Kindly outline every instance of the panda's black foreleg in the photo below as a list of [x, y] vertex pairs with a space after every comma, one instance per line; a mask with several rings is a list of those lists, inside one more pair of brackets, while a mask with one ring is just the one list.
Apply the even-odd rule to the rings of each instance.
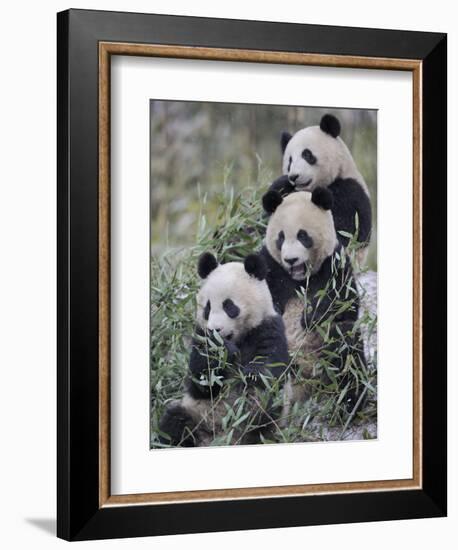
[[282, 175], [273, 182], [270, 187], [268, 191], [275, 191], [279, 193], [283, 196], [286, 196], [296, 191], [295, 187], [291, 183], [287, 175]]
[[[226, 376], [226, 367], [228, 366], [221, 362], [219, 357], [211, 357], [212, 349], [206, 347], [203, 342], [193, 339], [189, 363], [189, 371], [191, 376], [188, 382], [188, 390], [194, 398], [204, 398], [217, 397], [221, 387], [214, 383], [211, 389], [209, 385], [203, 385], [198, 382], [202, 376], [207, 376], [212, 373], [223, 378]], [[227, 353], [227, 361], [230, 365], [235, 362], [239, 355], [239, 350], [235, 343], [229, 340], [223, 339], [223, 345]], [[215, 341], [211, 335], [206, 337], [210, 339], [219, 347], [220, 343]], [[203, 331], [198, 330], [196, 334], [203, 335]]]
[[[329, 334], [329, 340], [325, 345], [323, 349], [329, 351], [326, 355], [332, 367], [338, 372], [344, 371], [350, 361], [354, 365], [354, 370], [365, 369], [366, 363], [361, 336], [359, 330], [356, 330], [352, 321], [345, 321], [344, 322], [336, 323], [331, 326]], [[349, 413], [353, 411], [364, 389], [363, 385], [358, 383], [354, 375], [347, 368], [347, 372], [340, 377], [339, 382], [340, 390], [348, 386], [347, 393], [345, 397], [345, 406]], [[326, 382], [330, 382], [327, 375], [323, 374]], [[362, 401], [358, 406], [358, 410], [363, 405]]]
[[177, 403], [169, 406], [165, 411], [159, 423], [159, 429], [162, 434], [159, 439], [162, 444], [167, 444], [172, 446], [193, 447], [198, 445], [198, 439], [196, 430], [197, 426], [195, 422], [183, 406]]

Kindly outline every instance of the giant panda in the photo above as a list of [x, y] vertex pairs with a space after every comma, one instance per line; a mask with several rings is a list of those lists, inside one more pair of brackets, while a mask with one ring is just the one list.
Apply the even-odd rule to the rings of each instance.
[[[359, 366], [365, 367], [364, 352], [357, 323], [359, 310], [359, 298], [351, 262], [337, 237], [332, 214], [333, 196], [330, 190], [317, 186], [312, 193], [303, 191], [293, 193], [284, 197], [278, 191], [270, 190], [263, 197], [263, 206], [269, 216], [264, 245], [260, 254], [265, 258], [268, 269], [266, 279], [276, 308], [283, 318], [289, 350], [297, 367], [295, 372], [289, 374], [289, 381], [285, 388], [285, 407], [283, 417], [287, 417], [293, 403], [306, 397], [307, 380], [315, 376], [319, 360], [336, 373], [343, 372], [353, 361]], [[357, 391], [348, 391], [348, 407], [353, 406], [357, 395]], [[323, 380], [327, 380], [327, 369], [319, 374]], [[343, 377], [341, 383], [346, 384], [350, 380]]]
[[341, 129], [339, 120], [334, 115], [326, 114], [322, 117], [319, 126], [312, 126], [301, 129], [293, 135], [287, 132], [282, 132], [281, 137], [282, 162], [283, 176], [274, 181], [270, 188], [286, 195], [296, 191], [312, 191], [319, 187], [325, 187], [331, 191], [333, 198], [332, 214], [339, 241], [346, 247], [350, 241], [349, 235], [355, 235], [358, 243], [357, 258], [360, 266], [364, 264], [371, 235], [372, 221], [371, 203], [368, 188], [347, 146], [339, 136]]
[[[273, 384], [281, 378], [289, 359], [287, 345], [282, 317], [275, 310], [266, 280], [267, 269], [263, 257], [255, 254], [248, 255], [244, 262], [231, 262], [220, 265], [212, 254], [206, 253], [199, 258], [198, 272], [203, 282], [197, 296], [196, 333], [192, 341], [188, 375], [182, 399], [172, 402], [167, 408], [160, 422], [161, 442], [168, 445], [186, 447], [225, 443], [235, 444], [260, 443], [260, 434], [272, 426], [274, 413], [265, 384]], [[231, 430], [231, 424], [235, 429], [229, 440], [224, 438]]]

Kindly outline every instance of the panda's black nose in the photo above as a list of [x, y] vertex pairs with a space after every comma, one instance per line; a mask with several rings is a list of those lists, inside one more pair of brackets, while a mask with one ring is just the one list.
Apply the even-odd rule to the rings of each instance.
[[298, 258], [296, 257], [294, 258], [285, 258], [285, 262], [286, 262], [292, 266], [297, 262]]
[[298, 178], [299, 176], [299, 174], [293, 174], [289, 176], [289, 180], [294, 183]]

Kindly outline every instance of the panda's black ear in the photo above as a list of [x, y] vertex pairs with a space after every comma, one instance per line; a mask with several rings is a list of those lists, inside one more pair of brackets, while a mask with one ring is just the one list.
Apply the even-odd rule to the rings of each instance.
[[247, 256], [244, 262], [244, 266], [246, 271], [249, 275], [254, 277], [260, 280], [265, 280], [267, 273], [267, 265], [263, 257], [257, 254], [252, 254]]
[[266, 212], [272, 214], [282, 202], [283, 198], [279, 192], [274, 190], [269, 190], [263, 195], [262, 200], [263, 207]]
[[289, 132], [285, 131], [282, 131], [280, 140], [282, 153], [284, 153], [288, 143], [291, 140], [292, 136]]
[[340, 134], [341, 128], [339, 120], [334, 116], [329, 114], [325, 114], [322, 118], [320, 124], [320, 129], [324, 132], [330, 135], [336, 139]]
[[316, 187], [312, 193], [311, 199], [314, 204], [321, 208], [325, 210], [330, 210], [333, 205], [333, 196], [331, 192], [327, 188], [321, 187]]
[[215, 257], [211, 253], [207, 252], [201, 255], [198, 262], [198, 273], [201, 278], [204, 279], [219, 265]]

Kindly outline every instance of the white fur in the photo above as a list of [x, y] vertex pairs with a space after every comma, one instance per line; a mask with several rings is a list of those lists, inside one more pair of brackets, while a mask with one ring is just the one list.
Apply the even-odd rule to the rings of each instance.
[[[265, 280], [259, 280], [251, 276], [246, 271], [242, 262], [230, 262], [219, 266], [205, 279], [197, 296], [197, 320], [201, 328], [211, 330], [220, 329], [220, 334], [224, 337], [231, 336], [236, 341], [249, 330], [261, 324], [267, 318], [276, 314], [269, 289]], [[227, 299], [231, 299], [240, 309], [239, 315], [232, 320], [223, 309], [223, 302]], [[208, 321], [204, 319], [204, 310], [208, 300], [211, 305]]]
[[[270, 254], [284, 269], [290, 273], [294, 279], [301, 280], [305, 278], [306, 272], [291, 273], [291, 266], [285, 261], [290, 258], [298, 258], [295, 266], [303, 265], [313, 273], [317, 272], [320, 268], [324, 259], [332, 254], [337, 244], [337, 238], [331, 210], [324, 210], [313, 203], [309, 192], [298, 192], [291, 194], [284, 198], [282, 202], [271, 216], [267, 227], [265, 243]], [[300, 229], [306, 230], [313, 241], [313, 247], [308, 249], [296, 238]], [[276, 243], [280, 231], [284, 232], [285, 238], [282, 248], [278, 250]]]
[[[319, 126], [311, 126], [298, 131], [290, 140], [285, 150], [283, 158], [283, 174], [290, 176], [295, 174], [299, 176], [293, 184], [296, 188], [311, 191], [318, 186], [328, 186], [338, 177], [347, 178], [353, 178], [359, 182], [369, 197], [369, 193], [366, 183], [357, 168], [349, 149], [340, 137], [335, 138], [321, 130]], [[317, 159], [316, 163], [311, 166], [302, 156], [304, 149], [309, 149]], [[292, 161], [288, 171], [290, 156]]]

